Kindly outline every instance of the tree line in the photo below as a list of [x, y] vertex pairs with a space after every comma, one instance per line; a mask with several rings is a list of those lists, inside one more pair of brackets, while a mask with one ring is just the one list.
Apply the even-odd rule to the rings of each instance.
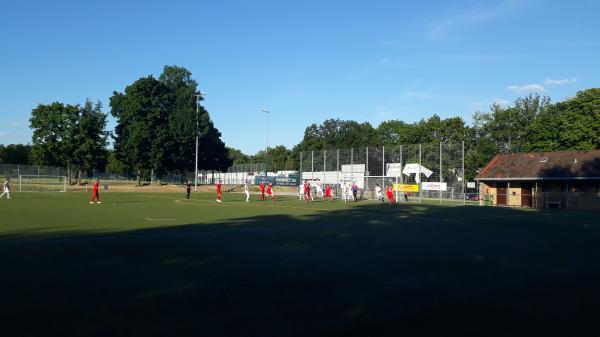
[[[530, 95], [516, 99], [512, 105], [491, 104], [489, 111], [474, 112], [470, 125], [461, 117], [442, 118], [437, 115], [411, 123], [398, 120], [385, 121], [374, 127], [371, 123], [337, 119], [329, 119], [320, 124], [312, 124], [306, 127], [302, 140], [290, 149], [280, 145], [248, 155], [237, 149], [226, 147], [208, 112], [196, 101], [197, 83], [186, 68], [166, 65], [158, 79], [151, 76], [143, 77], [128, 85], [123, 92], [114, 91], [110, 99], [110, 113], [117, 121], [114, 131], [106, 131], [107, 116], [100, 102], [70, 105], [58, 102], [39, 105], [31, 111], [30, 126], [33, 130], [31, 145], [16, 145], [0, 146], [0, 163], [27, 163], [67, 167], [76, 176], [94, 170], [115, 173], [132, 173], [141, 178], [153, 174], [158, 177], [173, 171], [193, 171], [195, 156], [196, 113], [198, 109], [199, 152], [198, 169], [225, 171], [231, 164], [264, 163], [268, 155], [269, 170], [298, 170], [300, 152], [327, 149], [341, 149], [433, 143], [465, 143], [466, 178], [471, 179], [498, 153], [539, 151], [582, 150], [600, 148], [600, 88], [587, 89], [564, 101], [552, 103], [549, 97]], [[114, 147], [109, 148], [108, 143], [112, 138]]]
[[[549, 97], [530, 95], [515, 100], [514, 104], [506, 106], [494, 103], [487, 112], [478, 111], [473, 114], [471, 126], [458, 116], [441, 119], [438, 115], [412, 123], [396, 120], [385, 121], [374, 127], [368, 122], [359, 123], [351, 120], [329, 119], [320, 124], [311, 124], [305, 130], [302, 141], [290, 149], [280, 146], [268, 149], [269, 161], [271, 170], [298, 169], [300, 152], [313, 150], [361, 148], [368, 146], [390, 146], [435, 143], [454, 143], [465, 142], [465, 178], [471, 179], [497, 154], [505, 153], [571, 150], [586, 150], [600, 148], [600, 87], [579, 91], [576, 96], [561, 102], [552, 103]], [[264, 159], [264, 150], [253, 156], [245, 155], [239, 151], [231, 149], [229, 155], [233, 163], [245, 163]]]
[[[198, 168], [208, 170], [223, 170], [231, 165], [227, 150], [219, 132], [211, 120], [209, 114], [196, 100], [197, 83], [186, 68], [175, 66], [165, 66], [159, 78], [149, 76], [141, 78], [126, 87], [123, 93], [114, 91], [110, 99], [110, 113], [116, 120], [117, 124], [113, 132], [106, 131], [107, 113], [103, 113], [101, 103], [86, 102], [82, 105], [71, 105], [58, 102], [39, 105], [31, 111], [30, 126], [33, 130], [30, 158], [33, 164], [61, 166], [69, 168], [69, 179], [74, 171], [80, 178], [82, 173], [94, 170], [121, 174], [128, 172], [135, 174], [139, 180], [152, 174], [160, 179], [165, 173], [191, 171], [195, 168], [195, 137], [197, 129], [199, 135]], [[109, 138], [114, 141], [113, 149], [108, 148]]]

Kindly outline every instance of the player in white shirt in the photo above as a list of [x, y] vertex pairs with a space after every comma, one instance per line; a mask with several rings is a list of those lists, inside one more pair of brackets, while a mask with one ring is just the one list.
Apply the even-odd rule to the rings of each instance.
[[324, 193], [322, 187], [320, 183], [316, 183], [315, 185], [316, 189], [315, 197], [319, 197], [319, 194], [324, 200]]
[[244, 191], [246, 195], [246, 202], [249, 202], [250, 193], [249, 192], [248, 182], [247, 181], [244, 185]]
[[384, 195], [383, 197], [381, 186], [380, 188], [379, 184], [376, 184], [375, 190], [375, 197], [376, 197], [378, 201], [385, 202], [384, 199]]
[[3, 192], [0, 196], [1, 199], [4, 195], [7, 195], [7, 199], [10, 199], [10, 190], [9, 177], [6, 177], [3, 186]]
[[303, 200], [303, 199], [305, 192], [305, 183], [301, 181], [299, 187], [298, 194], [299, 192], [299, 200]]
[[342, 182], [341, 185], [342, 193], [342, 197], [345, 203], [346, 201], [347, 203], [349, 193], [351, 193], [349, 188], [346, 182]]

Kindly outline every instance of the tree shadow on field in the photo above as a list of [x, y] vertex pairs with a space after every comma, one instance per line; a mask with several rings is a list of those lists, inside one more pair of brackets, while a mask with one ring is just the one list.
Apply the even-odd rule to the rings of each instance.
[[579, 331], [600, 332], [596, 322], [597, 305], [600, 301], [600, 245], [600, 224], [595, 213], [531, 211], [498, 208], [363, 204], [352, 208], [297, 217], [282, 215], [260, 216], [230, 220], [210, 225], [195, 224], [103, 234], [77, 233], [46, 234], [31, 232], [0, 238], [0, 262], [3, 267], [1, 287], [3, 331], [18, 331], [13, 336], [382, 336], [418, 335], [447, 336], [467, 335], [488, 336], [573, 335]]

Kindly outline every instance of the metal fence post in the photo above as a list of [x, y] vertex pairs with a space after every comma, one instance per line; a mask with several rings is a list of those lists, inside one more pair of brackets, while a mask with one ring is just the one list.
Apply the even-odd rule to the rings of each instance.
[[418, 180], [417, 185], [418, 183], [419, 199], [419, 203], [423, 202], [422, 201], [422, 193], [421, 174], [422, 156], [422, 144], [419, 144], [419, 161], [418, 176]]
[[462, 195], [463, 205], [466, 205], [465, 192], [465, 186], [466, 182], [465, 177], [465, 162], [464, 139], [462, 142]]
[[352, 182], [354, 182], [353, 165], [354, 165], [353, 162], [353, 148], [351, 148], [351, 178]]
[[439, 191], [439, 196], [440, 204], [444, 203], [443, 202], [441, 184], [443, 182], [442, 159], [442, 142], [440, 142], [439, 145], [439, 180], [440, 184]]
[[[339, 149], [337, 149], [336, 152], [336, 172], [337, 178], [336, 176], [337, 182], [336, 180], [336, 185], [337, 185], [341, 184], [339, 182], [340, 169], [339, 164]], [[336, 196], [339, 192], [339, 188], [340, 187], [336, 186]]]
[[327, 150], [324, 150], [323, 153], [323, 161], [324, 159], [323, 166], [323, 179], [321, 183], [322, 186], [321, 186], [323, 189], [323, 184], [325, 184], [326, 170], [326, 154]]
[[314, 151], [311, 151], [311, 183], [312, 181], [313, 179], [314, 181]]
[[369, 148], [367, 145], [366, 150], [366, 159], [365, 166], [366, 164], [365, 173], [364, 181], [365, 185], [364, 185], [366, 190], [368, 191], [369, 187], [369, 179], [370, 175], [369, 168]]
[[385, 179], [386, 174], [385, 159], [385, 146], [382, 146], [382, 161], [383, 165], [382, 170], [382, 186], [386, 186]]
[[302, 164], [303, 158], [303, 153], [305, 152], [301, 151], [300, 154], [299, 172], [300, 174], [300, 182], [302, 182], [302, 176], [303, 170], [302, 172], [303, 168], [302, 166], [303, 162]]

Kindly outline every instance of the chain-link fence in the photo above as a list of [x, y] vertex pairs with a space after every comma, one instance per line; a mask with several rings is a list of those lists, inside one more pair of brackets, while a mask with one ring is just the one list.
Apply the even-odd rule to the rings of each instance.
[[0, 171], [1, 177], [9, 177], [12, 179], [18, 179], [20, 175], [35, 176], [54, 176], [58, 177], [63, 176], [67, 176], [67, 169], [60, 167], [45, 166], [31, 165], [6, 164], [0, 164]]
[[318, 185], [331, 185], [335, 195], [341, 197], [341, 190], [347, 190], [347, 186], [354, 184], [358, 185], [360, 197], [364, 199], [375, 199], [375, 189], [378, 185], [382, 189], [388, 187], [392, 188], [398, 200], [404, 201], [411, 200], [415, 201], [432, 200], [442, 203], [453, 202], [464, 203], [466, 197], [464, 175], [464, 143], [431, 143], [383, 147], [377, 147], [307, 151], [300, 153], [300, 171], [302, 180], [307, 180]]

